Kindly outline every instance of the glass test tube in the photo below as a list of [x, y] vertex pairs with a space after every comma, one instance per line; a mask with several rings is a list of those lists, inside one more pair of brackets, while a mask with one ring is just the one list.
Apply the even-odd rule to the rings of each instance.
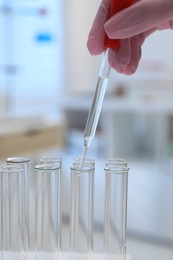
[[73, 166], [71, 169], [71, 194], [72, 198], [71, 203], [71, 212], [70, 235], [70, 260], [87, 260], [91, 259], [91, 254], [93, 243], [93, 238], [92, 234], [93, 226], [93, 214], [94, 198], [93, 194], [94, 190], [94, 169], [93, 164], [88, 164], [85, 162], [83, 167], [84, 168], [80, 169], [80, 159], [79, 162], [74, 162]]
[[52, 156], [42, 156], [44, 157], [40, 158], [40, 163], [42, 164], [46, 164], [55, 165], [59, 167], [62, 172], [62, 159], [58, 157]]
[[111, 163], [106, 162], [105, 173], [105, 209], [104, 232], [104, 260], [114, 260], [112, 259], [121, 260], [126, 260], [126, 233], [127, 211], [127, 202], [128, 180], [128, 168], [123, 165], [117, 164], [111, 160]]
[[22, 207], [21, 225], [22, 239], [22, 245], [23, 251], [28, 252], [28, 251], [30, 247], [30, 243], [29, 224], [29, 165], [30, 159], [27, 157], [11, 157], [6, 159], [7, 165], [19, 166], [22, 168], [23, 172], [22, 178], [21, 179], [22, 195], [21, 199]]
[[[93, 167], [95, 170], [95, 160], [90, 158], [86, 158], [85, 161], [85, 166]], [[73, 166], [80, 167], [81, 162], [81, 158], [77, 158], [73, 159]]]
[[54, 156], [42, 156], [44, 157], [40, 158], [40, 163], [43, 164], [48, 164], [53, 166], [57, 166], [59, 169], [59, 174], [57, 176], [58, 179], [56, 180], [57, 186], [57, 221], [57, 231], [56, 238], [57, 246], [57, 250], [58, 252], [61, 248], [61, 226], [62, 218], [61, 211], [62, 213], [61, 206], [61, 198], [62, 190], [61, 192], [62, 184], [62, 158], [61, 158]]
[[55, 165], [47, 164], [40, 164], [35, 166], [36, 180], [36, 220], [36, 226], [35, 230], [36, 234], [36, 259], [42, 260], [45, 255], [42, 255], [46, 253], [52, 258], [49, 259], [55, 259], [57, 252], [57, 219], [59, 218], [57, 209], [58, 207], [57, 200], [58, 202], [58, 186], [59, 188], [58, 180], [58, 176], [61, 169]]
[[[2, 187], [1, 194], [1, 226], [2, 228], [1, 233], [2, 245], [3, 259], [18, 259], [21, 255], [23, 247], [22, 240], [22, 231], [23, 225], [22, 221], [24, 212], [22, 197], [23, 199], [23, 191], [22, 182], [24, 171], [20, 166], [14, 166], [10, 165], [1, 168], [0, 172], [1, 176], [1, 189]], [[13, 252], [12, 256], [9, 254]]]
[[108, 158], [105, 163], [105, 167], [108, 167], [106, 166], [111, 167], [109, 166], [114, 167], [112, 166], [119, 167], [127, 167], [127, 161], [125, 159], [119, 158]]

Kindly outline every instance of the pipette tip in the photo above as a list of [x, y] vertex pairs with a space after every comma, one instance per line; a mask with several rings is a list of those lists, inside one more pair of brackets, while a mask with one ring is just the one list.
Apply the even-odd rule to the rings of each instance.
[[81, 170], [82, 170], [85, 162], [88, 150], [88, 146], [86, 146], [84, 145], [81, 158], [80, 165], [81, 166], [79, 166]]

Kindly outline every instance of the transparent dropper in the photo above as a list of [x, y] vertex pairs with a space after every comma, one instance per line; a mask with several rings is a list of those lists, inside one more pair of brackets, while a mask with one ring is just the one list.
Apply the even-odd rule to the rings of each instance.
[[80, 168], [82, 168], [86, 158], [88, 150], [93, 139], [95, 135], [96, 130], [100, 114], [107, 86], [111, 69], [108, 60], [108, 49], [107, 49], [103, 56], [100, 69], [97, 83], [92, 103], [89, 113], [84, 133], [84, 145], [81, 159]]

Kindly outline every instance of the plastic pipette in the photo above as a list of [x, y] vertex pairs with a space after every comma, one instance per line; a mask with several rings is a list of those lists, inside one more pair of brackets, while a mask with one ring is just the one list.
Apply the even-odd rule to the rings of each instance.
[[96, 130], [103, 102], [109, 77], [110, 73], [110, 69], [111, 69], [109, 65], [107, 56], [108, 54], [108, 49], [104, 54], [101, 65], [100, 69], [97, 83], [92, 103], [87, 120], [87, 121], [84, 133], [84, 144], [83, 151], [81, 159], [81, 168], [82, 168], [84, 161], [85, 161], [88, 149], [95, 135]]
[[[111, 68], [110, 68], [108, 60], [108, 48], [113, 48], [117, 50], [119, 49], [120, 45], [120, 41], [106, 37], [105, 43], [105, 47], [107, 47], [107, 48], [106, 52], [105, 52], [102, 60], [100, 69], [97, 83], [92, 103], [89, 113], [84, 133], [84, 145], [82, 154], [80, 167], [82, 168], [85, 161], [88, 150], [93, 139], [94, 138], [98, 122], [102, 106], [109, 78]], [[133, 0], [111, 0], [111, 4], [110, 17], [119, 11], [129, 6], [133, 3]]]

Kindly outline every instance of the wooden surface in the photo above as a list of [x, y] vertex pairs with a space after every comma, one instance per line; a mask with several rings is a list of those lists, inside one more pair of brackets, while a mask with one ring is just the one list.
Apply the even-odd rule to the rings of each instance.
[[40, 150], [48, 149], [52, 147], [59, 147], [59, 148], [63, 147], [64, 143], [64, 127], [63, 123], [60, 123], [52, 122], [50, 123], [40, 124], [22, 127], [17, 127], [14, 125], [9, 126], [5, 127], [1, 127], [0, 136], [0, 158], [5, 158], [9, 156], [15, 156], [19, 154], [26, 154], [39, 151]]

